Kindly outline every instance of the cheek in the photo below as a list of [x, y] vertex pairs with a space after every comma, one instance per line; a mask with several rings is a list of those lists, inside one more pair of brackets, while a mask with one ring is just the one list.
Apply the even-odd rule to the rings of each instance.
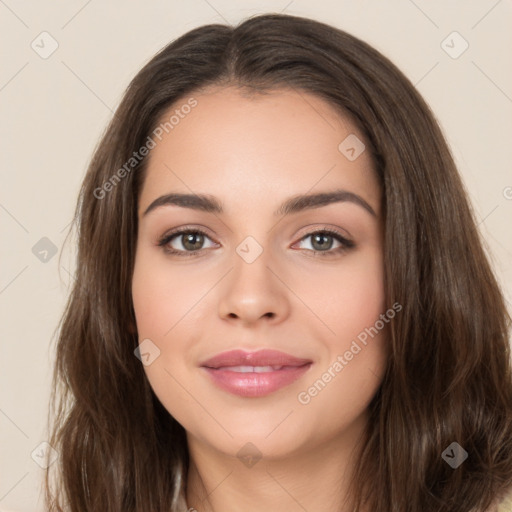
[[177, 266], [173, 267], [161, 257], [142, 251], [136, 259], [132, 282], [132, 298], [139, 336], [164, 338], [175, 325], [187, 315], [187, 320], [193, 307], [203, 293], [201, 284], [197, 286], [191, 283], [204, 283], [205, 279], [194, 278], [192, 270]]
[[338, 306], [341, 313], [339, 322], [336, 326], [339, 333], [337, 347], [338, 353], [346, 354], [347, 365], [343, 371], [346, 371], [346, 378], [357, 381], [362, 387], [366, 383], [372, 388], [382, 373], [386, 359], [388, 323], [393, 320], [386, 315], [386, 309], [384, 279], [382, 258], [379, 253], [375, 253], [366, 262], [362, 261], [360, 265], [354, 269], [353, 282], [346, 288]]
[[[324, 337], [327, 354], [310, 380], [310, 393], [305, 389], [306, 394], [305, 401], [315, 402], [313, 409], [331, 406], [336, 403], [344, 405], [331, 414], [339, 414], [341, 420], [350, 409], [355, 415], [366, 407], [378, 388], [386, 366], [388, 345], [388, 325], [395, 315], [395, 311], [386, 307], [382, 253], [377, 250], [339, 266], [339, 270], [330, 274], [323, 291], [325, 295], [316, 294], [316, 302], [311, 306], [321, 312], [319, 316], [329, 328], [331, 334]], [[328, 302], [324, 299], [326, 295], [331, 298]], [[390, 316], [385, 313], [391, 311]]]
[[190, 394], [186, 390], [187, 386], [179, 383], [188, 383], [188, 378], [184, 364], [188, 354], [186, 348], [188, 339], [183, 333], [190, 316], [186, 314], [197, 300], [197, 291], [186, 285], [188, 279], [184, 272], [174, 270], [161, 259], [148, 251], [137, 252], [132, 281], [132, 298], [140, 344], [149, 338], [151, 357], [149, 364], [144, 364], [144, 371], [152, 389], [163, 405], [176, 420], [183, 423], [187, 417], [186, 412], [192, 406]]
[[139, 340], [139, 344], [148, 338], [157, 347], [153, 349], [158, 355], [151, 364], [144, 367], [153, 389], [157, 392], [174, 390], [172, 394], [176, 396], [180, 394], [180, 387], [178, 383], [187, 380], [186, 371], [195, 362], [191, 350], [202, 330], [193, 327], [202, 324], [199, 315], [203, 314], [204, 297], [214, 284], [203, 273], [197, 276], [189, 266], [186, 270], [178, 265], [174, 266], [153, 251], [142, 249], [137, 253], [132, 280], [132, 298]]
[[[358, 287], [349, 292], [340, 292], [337, 300], [330, 311], [326, 313], [326, 321], [335, 334], [325, 337], [326, 355], [297, 395], [297, 401], [307, 417], [321, 416], [329, 428], [343, 429], [366, 409], [380, 386], [387, 365], [389, 324], [396, 313], [393, 308], [387, 317], [384, 301], [384, 290], [382, 285], [369, 280], [363, 284], [361, 280]], [[382, 314], [387, 321], [382, 320]]]
[[366, 328], [374, 325], [380, 314], [385, 313], [386, 309], [383, 264], [381, 250], [376, 250], [352, 255], [335, 267], [324, 268], [315, 273], [299, 278], [301, 296], [307, 297], [307, 304], [323, 322], [325, 335], [325, 326], [329, 329], [331, 336], [322, 336], [333, 346], [338, 349], [342, 349], [348, 341], [355, 337]]
[[342, 339], [353, 338], [370, 326], [374, 325], [379, 316], [386, 311], [384, 283], [382, 274], [377, 266], [369, 266], [359, 269], [355, 269], [353, 273], [345, 278], [340, 285], [334, 307], [337, 311], [335, 330]]

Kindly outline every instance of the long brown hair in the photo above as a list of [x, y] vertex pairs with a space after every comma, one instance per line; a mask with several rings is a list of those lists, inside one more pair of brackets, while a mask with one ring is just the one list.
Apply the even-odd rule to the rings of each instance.
[[[512, 373], [508, 332], [510, 321], [501, 292], [487, 258], [466, 193], [443, 135], [430, 109], [406, 77], [389, 60], [366, 43], [334, 27], [302, 17], [268, 14], [251, 17], [235, 27], [215, 24], [195, 28], [164, 48], [137, 73], [96, 149], [80, 192], [74, 220], [78, 235], [76, 278], [59, 329], [49, 422], [51, 445], [61, 456], [47, 471], [45, 490], [49, 511], [185, 511], [185, 486], [189, 462], [184, 428], [166, 411], [153, 392], [134, 349], [139, 346], [130, 289], [137, 235], [137, 202], [148, 158], [126, 168], [126, 162], [148, 141], [167, 109], [211, 86], [235, 86], [253, 93], [289, 88], [317, 95], [358, 125], [364, 136], [382, 186], [385, 236], [386, 303], [400, 303], [404, 309], [389, 325], [390, 360], [381, 386], [371, 403], [366, 440], [354, 471], [351, 488], [355, 512], [364, 505], [374, 512], [442, 512], [485, 511], [512, 487]], [[468, 453], [467, 459], [454, 469], [442, 454], [454, 441]]]

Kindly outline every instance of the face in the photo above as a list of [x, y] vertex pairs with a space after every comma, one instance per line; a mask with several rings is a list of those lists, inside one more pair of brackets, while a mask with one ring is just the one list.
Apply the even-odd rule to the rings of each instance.
[[[132, 289], [139, 341], [147, 354], [144, 369], [154, 392], [171, 415], [186, 429], [188, 439], [225, 454], [234, 455], [250, 441], [265, 457], [282, 457], [321, 445], [363, 424], [367, 407], [380, 385], [386, 362], [386, 331], [390, 313], [384, 301], [381, 194], [361, 133], [319, 97], [283, 90], [249, 98], [232, 89], [216, 89], [194, 97], [198, 104], [152, 148], [138, 206], [139, 226]], [[203, 367], [213, 356], [237, 349], [247, 353], [268, 349], [283, 352], [286, 359], [229, 360]], [[170, 194], [192, 195], [186, 199], [158, 199]], [[174, 106], [164, 118], [168, 119], [178, 106]]]

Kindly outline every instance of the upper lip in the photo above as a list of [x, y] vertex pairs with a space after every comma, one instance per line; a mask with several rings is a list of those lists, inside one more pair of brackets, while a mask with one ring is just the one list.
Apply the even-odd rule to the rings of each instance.
[[300, 366], [313, 362], [309, 359], [299, 358], [283, 352], [275, 350], [265, 349], [252, 352], [248, 352], [238, 349], [220, 353], [201, 363], [200, 366], [212, 368], [216, 368], [234, 366]]

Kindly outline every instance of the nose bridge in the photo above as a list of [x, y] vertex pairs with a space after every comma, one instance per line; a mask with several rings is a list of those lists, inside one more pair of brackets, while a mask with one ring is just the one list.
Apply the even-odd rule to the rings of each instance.
[[233, 257], [233, 267], [222, 287], [222, 295], [219, 302], [219, 314], [223, 317], [236, 317], [246, 321], [255, 321], [263, 317], [276, 318], [284, 315], [287, 308], [287, 301], [285, 291], [282, 283], [275, 275], [276, 262], [272, 263], [272, 251], [258, 242], [254, 237], [248, 235], [236, 248]]

